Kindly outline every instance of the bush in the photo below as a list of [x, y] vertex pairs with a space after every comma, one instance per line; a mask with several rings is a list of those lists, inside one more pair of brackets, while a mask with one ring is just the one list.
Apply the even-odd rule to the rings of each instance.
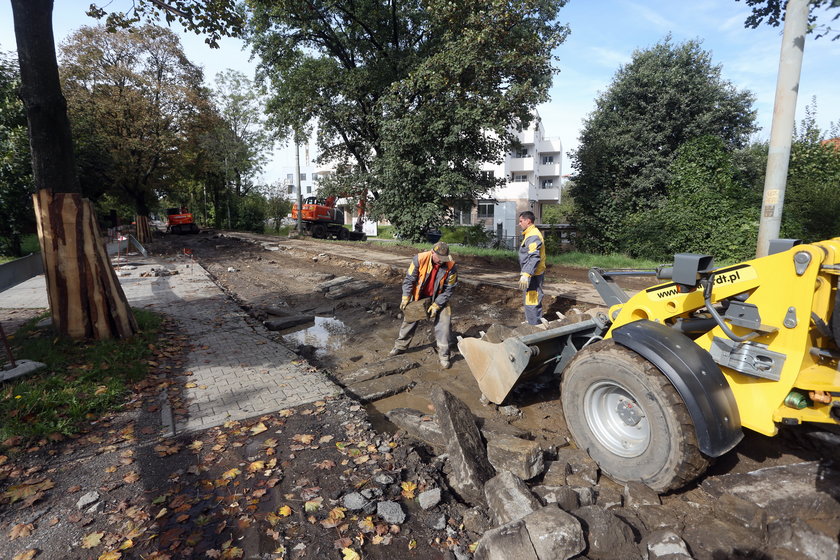
[[486, 247], [491, 245], [494, 238], [494, 232], [487, 230], [481, 223], [469, 226], [461, 226], [447, 227], [443, 228], [443, 232], [442, 241], [453, 244], [458, 244], [472, 246]]

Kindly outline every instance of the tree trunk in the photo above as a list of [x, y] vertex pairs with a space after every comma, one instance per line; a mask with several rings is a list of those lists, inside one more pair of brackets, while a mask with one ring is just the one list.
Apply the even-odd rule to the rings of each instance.
[[148, 216], [147, 215], [135, 215], [136, 233], [136, 239], [142, 244], [148, 243], [152, 241], [152, 233]]
[[33, 196], [53, 322], [61, 333], [71, 337], [100, 339], [132, 336], [137, 330], [137, 325], [117, 277], [108, 259], [91, 203], [76, 193], [51, 193], [43, 188]]
[[34, 183], [39, 191], [33, 196], [51, 311], [54, 323], [61, 334], [76, 338], [85, 337], [97, 339], [132, 336], [137, 330], [137, 325], [122, 289], [110, 264], [100, 235], [92, 205], [79, 195], [79, 183], [75, 168], [71, 132], [64, 99], [60, 86], [52, 27], [53, 0], [11, 0], [21, 76], [21, 95], [27, 111]]

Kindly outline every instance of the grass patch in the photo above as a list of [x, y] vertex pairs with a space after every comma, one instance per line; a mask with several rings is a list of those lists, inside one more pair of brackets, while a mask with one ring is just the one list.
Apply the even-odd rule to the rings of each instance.
[[[28, 234], [21, 237], [22, 252], [23, 256], [33, 253], [40, 253], [40, 246], [37, 235], [33, 234]], [[9, 238], [0, 237], [0, 264], [16, 259], [17, 257], [5, 254], [11, 247]]]
[[149, 369], [149, 362], [164, 320], [161, 316], [147, 311], [135, 309], [134, 313], [140, 329], [137, 336], [124, 340], [84, 341], [56, 338], [51, 328], [36, 328], [37, 318], [20, 328], [11, 339], [15, 359], [27, 359], [45, 363], [47, 367], [36, 373], [0, 384], [0, 442], [11, 438], [21, 438], [25, 441], [56, 434], [69, 435], [79, 432], [83, 424], [104, 413], [118, 409], [123, 404], [132, 384], [145, 378]]

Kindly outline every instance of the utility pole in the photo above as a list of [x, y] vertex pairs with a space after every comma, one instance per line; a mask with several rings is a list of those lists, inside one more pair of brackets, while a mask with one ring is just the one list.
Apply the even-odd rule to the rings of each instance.
[[795, 122], [795, 112], [809, 11], [809, 0], [788, 0], [786, 9], [772, 124], [756, 252], [757, 257], [767, 256], [770, 241], [778, 238], [779, 234], [791, 148]]
[[301, 218], [303, 209], [302, 196], [302, 187], [300, 177], [300, 145], [296, 134], [295, 136], [295, 169], [294, 180], [297, 191], [297, 203], [298, 207], [297, 218], [297, 230], [299, 234], [303, 234], [302, 218]]

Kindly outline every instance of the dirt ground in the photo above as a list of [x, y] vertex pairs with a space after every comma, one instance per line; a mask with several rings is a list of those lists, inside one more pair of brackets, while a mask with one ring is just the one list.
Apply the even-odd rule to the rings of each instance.
[[[364, 551], [363, 558], [451, 559], [453, 547], [463, 549], [479, 537], [456, 527], [465, 507], [446, 494], [437, 513], [411, 510], [405, 523], [370, 523], [363, 513], [344, 519], [332, 517], [344, 494], [356, 488], [405, 503], [414, 503], [400, 497], [407, 481], [417, 486], [408, 493], [443, 486], [440, 462], [398, 432], [383, 414], [398, 407], [429, 411], [431, 386], [438, 383], [465, 402], [487, 425], [510, 426], [526, 431], [547, 448], [567, 445], [570, 437], [559, 405], [559, 380], [541, 377], [520, 387], [508, 399], [513, 411], [481, 402], [477, 384], [453, 345], [453, 368], [441, 371], [429, 327], [419, 330], [406, 356], [419, 364], [404, 374], [416, 383], [411, 390], [363, 406], [344, 396], [170, 440], [160, 441], [158, 390], [165, 385], [174, 408], [186, 381], [180, 363], [191, 342], [176, 331], [170, 331], [167, 344], [157, 350], [158, 373], [139, 386], [126, 411], [91, 423], [90, 429], [78, 438], [7, 450], [0, 457], [0, 559], [37, 550], [30, 558], [333, 558], [346, 557], [341, 548]], [[277, 339], [335, 378], [385, 359], [401, 324], [398, 307], [403, 271], [364, 260], [364, 243], [358, 243], [358, 261], [330, 256], [317, 241], [297, 240], [290, 250], [269, 251], [258, 245], [208, 231], [198, 235], [162, 236], [147, 247], [153, 254], [169, 256], [191, 254], [257, 322], [276, 314], [314, 314], [315, 320], [298, 328], [274, 333]], [[515, 263], [458, 258], [462, 278], [480, 268], [511, 271], [511, 289], [460, 284], [453, 297], [453, 336], [474, 337], [494, 324], [516, 327], [523, 318]], [[812, 428], [783, 429], [775, 439], [748, 432], [741, 445], [711, 466], [706, 477], [838, 456], [838, 449]], [[371, 282], [369, 291], [337, 300], [328, 299], [315, 286], [340, 275]], [[690, 520], [704, 495], [694, 485], [662, 498], [673, 515]], [[586, 282], [586, 270], [552, 268], [549, 275]], [[574, 312], [572, 302], [546, 298], [547, 314]], [[376, 244], [374, 248], [400, 254], [406, 267], [415, 251], [401, 246]], [[11, 311], [0, 317], [5, 327], [30, 317], [33, 312]], [[825, 520], [827, 534], [840, 530], [840, 519]], [[83, 507], [77, 504], [93, 492], [98, 498]], [[290, 517], [278, 519], [287, 505]], [[110, 550], [122, 555], [99, 556]]]
[[[366, 244], [359, 243], [359, 261], [332, 257], [318, 249], [319, 242], [301, 239], [295, 242], [301, 249], [269, 251], [256, 244], [208, 232], [193, 236], [168, 236], [151, 247], [153, 251], [172, 253], [186, 248], [251, 315], [260, 320], [270, 317], [265, 310], [276, 306], [291, 313], [315, 313], [315, 325], [278, 333], [282, 340], [312, 364], [337, 377], [383, 360], [392, 346], [401, 322], [398, 308], [404, 271], [374, 266], [362, 257]], [[517, 416], [506, 416], [494, 405], [481, 404], [478, 388], [466, 364], [453, 345], [452, 369], [440, 370], [431, 327], [419, 328], [407, 355], [421, 364], [405, 374], [418, 383], [409, 391], [368, 404], [368, 411], [375, 428], [392, 431], [396, 428], [385, 419], [384, 412], [401, 407], [430, 410], [429, 389], [437, 382], [469, 405], [474, 414], [492, 423], [508, 423], [531, 433], [534, 438], [549, 445], [563, 445], [570, 439], [559, 403], [559, 379], [541, 378], [517, 388], [508, 401], [521, 411]], [[475, 269], [511, 270], [511, 290], [488, 286], [474, 288], [462, 283], [453, 296], [453, 337], [477, 336], [495, 323], [514, 328], [524, 319], [519, 291], [513, 287], [519, 271], [516, 262], [461, 256], [457, 260], [462, 279]], [[808, 436], [815, 430], [799, 427], [770, 438], [749, 432], [736, 450], [714, 463], [709, 474], [747, 472], [757, 468], [824, 458], [827, 449], [820, 440]], [[380, 284], [366, 293], [331, 301], [313, 287], [319, 283], [342, 274]], [[547, 318], [592, 307], [547, 297], [544, 304]], [[553, 266], [546, 273], [552, 277], [588, 283], [585, 269]], [[415, 251], [399, 245], [376, 243], [373, 248], [404, 255], [406, 268]], [[639, 289], [650, 284], [644, 279], [623, 279], [622, 286]], [[839, 450], [828, 448], [835, 456]]]

